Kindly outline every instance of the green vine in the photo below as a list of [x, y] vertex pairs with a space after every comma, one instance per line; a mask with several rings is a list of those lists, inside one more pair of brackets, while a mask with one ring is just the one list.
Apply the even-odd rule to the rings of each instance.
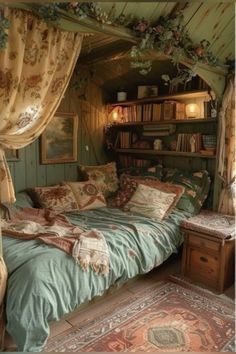
[[[61, 10], [74, 14], [80, 19], [87, 17], [92, 18], [102, 24], [107, 24], [115, 26], [121, 26], [130, 29], [137, 40], [137, 44], [131, 48], [130, 54], [131, 58], [131, 66], [138, 69], [140, 73], [144, 75], [151, 71], [152, 65], [152, 61], [145, 58], [150, 50], [155, 50], [160, 51], [169, 56], [175, 64], [179, 63], [182, 56], [189, 58], [196, 64], [200, 62], [205, 64], [214, 65], [222, 65], [210, 50], [210, 42], [204, 39], [199, 43], [195, 43], [191, 40], [184, 24], [184, 17], [182, 12], [177, 13], [173, 16], [160, 17], [157, 21], [151, 23], [144, 19], [136, 19], [129, 15], [128, 16], [122, 15], [116, 17], [114, 11], [110, 11], [109, 16], [98, 3], [90, 2], [73, 2], [65, 3], [55, 3], [38, 6], [32, 6], [32, 11], [45, 20], [56, 23], [59, 19], [61, 15]], [[1, 11], [0, 16], [0, 48], [6, 47], [8, 37], [6, 31], [10, 24]]]
[[0, 49], [4, 49], [6, 47], [8, 38], [8, 34], [5, 32], [10, 26], [10, 21], [6, 18], [5, 18], [2, 10], [0, 10]]
[[138, 42], [137, 45], [133, 46], [131, 50], [132, 66], [140, 68], [140, 74], [147, 74], [151, 69], [152, 64], [150, 60], [145, 60], [145, 55], [151, 50], [155, 50], [160, 51], [169, 56], [175, 64], [179, 63], [181, 56], [185, 56], [193, 60], [194, 64], [199, 62], [211, 65], [220, 65], [219, 61], [212, 53], [209, 49], [210, 45], [210, 42], [204, 39], [199, 43], [195, 44], [190, 38], [188, 32], [183, 24], [184, 17], [182, 13], [179, 13], [173, 16], [160, 17], [156, 22], [151, 24], [143, 18], [132, 24], [134, 32], [138, 38]]

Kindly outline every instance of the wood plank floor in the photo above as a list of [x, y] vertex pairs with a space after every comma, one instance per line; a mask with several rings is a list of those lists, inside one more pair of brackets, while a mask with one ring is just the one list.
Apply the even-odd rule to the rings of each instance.
[[[165, 279], [170, 275], [176, 274], [180, 274], [181, 264], [181, 259], [180, 255], [174, 255], [162, 265], [145, 275], [139, 277], [128, 282], [118, 289], [113, 289], [109, 291], [104, 295], [93, 300], [88, 304], [83, 305], [80, 309], [67, 316], [58, 322], [52, 323], [50, 327], [50, 338], [51, 338], [60, 334], [63, 335], [63, 332], [74, 326], [82, 326], [88, 320], [103, 313], [108, 306], [111, 307], [130, 296], [134, 296], [140, 290], [142, 290], [158, 281]], [[5, 344], [6, 350], [4, 351], [15, 351], [15, 346], [9, 336], [7, 334]], [[223, 293], [233, 299], [235, 295], [234, 286], [232, 286]]]

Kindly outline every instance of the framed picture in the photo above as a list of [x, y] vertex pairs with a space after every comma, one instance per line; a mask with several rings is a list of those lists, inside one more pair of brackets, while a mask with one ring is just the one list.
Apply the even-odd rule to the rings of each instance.
[[5, 149], [5, 156], [8, 162], [9, 161], [18, 161], [19, 159], [19, 151], [15, 149]]
[[157, 96], [158, 94], [158, 87], [154, 85], [139, 85], [138, 88], [138, 96], [137, 98], [139, 99], [153, 96]]
[[78, 117], [76, 114], [68, 113], [61, 113], [57, 112], [54, 116], [51, 121], [47, 126], [41, 136], [41, 163], [44, 164], [67, 163], [77, 161], [77, 139], [78, 121]]

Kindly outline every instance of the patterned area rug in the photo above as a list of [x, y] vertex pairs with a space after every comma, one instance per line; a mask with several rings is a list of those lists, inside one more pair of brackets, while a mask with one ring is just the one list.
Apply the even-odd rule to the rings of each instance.
[[48, 352], [52, 351], [61, 352], [120, 352], [136, 351], [153, 352], [197, 352], [234, 351], [234, 331], [235, 327], [234, 316], [234, 305], [232, 301], [220, 297], [177, 278], [173, 278], [166, 282], [161, 282], [137, 294], [132, 298], [122, 302], [108, 312], [91, 320], [86, 320], [81, 328], [73, 328], [66, 331], [64, 336], [60, 335], [51, 339], [44, 350]]

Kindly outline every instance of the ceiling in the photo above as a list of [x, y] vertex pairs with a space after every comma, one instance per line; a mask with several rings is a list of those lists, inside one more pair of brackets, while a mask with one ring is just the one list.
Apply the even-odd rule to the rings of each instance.
[[[151, 22], [153, 22], [161, 16], [171, 14], [179, 5], [183, 9], [184, 19], [184, 23], [192, 40], [197, 43], [204, 39], [208, 40], [211, 44], [210, 49], [213, 53], [220, 61], [233, 60], [235, 57], [235, 15], [234, 2], [214, 2], [216, 1], [204, 2], [195, 1], [189, 2], [156, 2], [100, 2], [100, 6], [108, 13], [116, 17], [121, 14], [128, 15], [132, 15], [138, 18], [144, 18]], [[105, 34], [97, 34], [85, 38], [79, 60], [79, 63], [87, 65], [94, 68], [101, 78], [108, 91], [113, 84], [114, 77], [118, 86], [126, 85], [135, 79], [142, 83], [143, 77], [137, 74], [137, 70], [130, 69], [129, 51], [133, 43], [127, 39], [122, 39], [118, 37]], [[163, 56], [159, 56], [158, 61], [162, 60], [162, 64], [155, 64], [150, 79], [154, 77], [160, 77], [161, 72], [173, 71], [173, 66], [168, 61], [163, 62]]]
[[[206, 39], [211, 43], [210, 50], [223, 62], [227, 59], [231, 59], [235, 58], [234, 50], [235, 34], [235, 17], [234, 2], [205, 2], [193, 1], [195, 2], [182, 3], [184, 18], [184, 23], [189, 33], [190, 37], [194, 42], [199, 43], [202, 39]], [[138, 18], [144, 18], [151, 22], [156, 20], [161, 16], [165, 16], [171, 13], [178, 6], [178, 2], [103, 2], [99, 4], [107, 13], [117, 17], [122, 14], [126, 15], [132, 15]], [[121, 43], [127, 49], [127, 42], [118, 38], [100, 34], [86, 38], [82, 54], [93, 51], [95, 56], [97, 52], [109, 53], [112, 47], [117, 46], [117, 51], [123, 48]]]

